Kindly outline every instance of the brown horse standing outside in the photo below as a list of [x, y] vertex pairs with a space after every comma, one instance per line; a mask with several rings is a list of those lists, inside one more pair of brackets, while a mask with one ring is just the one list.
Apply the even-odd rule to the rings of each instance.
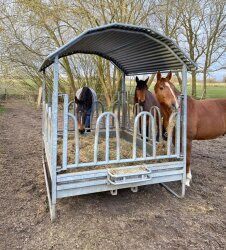
[[145, 80], [139, 80], [138, 76], [137, 78], [136, 76], [136, 86], [134, 100], [134, 104], [137, 103], [142, 106], [144, 111], [148, 111], [149, 112], [151, 107], [154, 106], [160, 107], [159, 103], [154, 93], [153, 95], [148, 89], [147, 83], [149, 79], [149, 77]]
[[[198, 100], [188, 97], [187, 100], [187, 159], [186, 172], [187, 174], [186, 185], [190, 187], [190, 181], [192, 177], [190, 168], [191, 156], [192, 144], [192, 140], [204, 140], [213, 139], [225, 134], [226, 132], [226, 99], [218, 99]], [[156, 96], [160, 104], [160, 108], [163, 116], [163, 121], [165, 129], [167, 128], [169, 120], [171, 113], [179, 108], [177, 97], [180, 93], [176, 88], [170, 81], [172, 76], [171, 72], [164, 78], [161, 77], [161, 73], [159, 71], [157, 74], [157, 82], [154, 88], [155, 90]]]
[[[160, 108], [160, 105], [154, 93], [153, 95], [148, 89], [147, 83], [149, 78], [149, 77], [145, 80], [140, 80], [137, 76], [136, 78], [136, 86], [134, 98], [134, 104], [139, 103], [139, 105], [143, 108], [143, 112], [144, 111], [150, 112], [151, 108], [151, 107], [156, 106]], [[147, 127], [147, 136], [148, 134], [148, 128], [149, 120], [147, 116], [147, 123], [146, 121]], [[159, 132], [157, 132], [157, 140], [159, 140]], [[159, 126], [158, 121], [157, 119], [157, 126]], [[140, 127], [141, 129], [141, 124]]]

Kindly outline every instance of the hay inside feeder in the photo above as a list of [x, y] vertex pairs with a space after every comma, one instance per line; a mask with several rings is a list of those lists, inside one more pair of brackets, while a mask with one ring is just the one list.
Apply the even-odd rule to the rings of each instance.
[[[79, 162], [84, 163], [93, 162], [94, 158], [94, 145], [95, 135], [91, 133], [84, 135], [79, 135]], [[129, 142], [122, 138], [120, 138], [120, 159], [131, 159], [133, 156], [133, 145]], [[75, 141], [73, 136], [69, 136], [68, 141], [67, 160], [67, 164], [75, 164]], [[82, 167], [74, 169], [73, 171], [81, 171], [102, 169], [109, 168], [126, 166], [131, 165], [138, 165], [140, 162], [135, 162], [133, 163], [124, 163], [91, 167]], [[105, 137], [100, 136], [98, 144], [98, 161], [105, 161], [106, 147]], [[109, 138], [109, 160], [116, 160], [116, 138]], [[57, 165], [62, 167], [63, 142], [62, 138], [59, 138], [58, 143], [58, 148]], [[157, 155], [166, 155], [166, 141], [162, 141], [157, 144]], [[136, 157], [143, 157], [143, 150], [137, 147], [137, 152]], [[161, 160], [162, 161], [153, 160], [145, 163], [149, 163], [169, 161], [169, 159]], [[70, 172], [73, 170], [71, 168]]]

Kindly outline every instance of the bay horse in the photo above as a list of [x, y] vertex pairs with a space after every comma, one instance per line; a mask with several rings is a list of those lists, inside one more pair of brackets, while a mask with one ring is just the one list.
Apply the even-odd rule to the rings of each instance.
[[88, 133], [90, 130], [91, 124], [91, 120], [90, 118], [94, 103], [96, 98], [96, 94], [94, 90], [92, 89], [87, 87], [83, 87], [77, 91], [75, 96], [74, 101], [76, 105], [75, 112], [76, 117], [77, 117], [79, 133], [84, 134], [85, 130], [85, 128], [88, 128]]
[[[190, 187], [190, 182], [192, 178], [190, 167], [191, 160], [192, 140], [205, 140], [214, 139], [226, 133], [226, 99], [218, 99], [196, 100], [188, 96], [187, 99], [187, 153], [186, 158], [187, 162], [186, 167], [186, 185]], [[163, 116], [163, 123], [166, 130], [169, 120], [171, 113], [179, 108], [177, 97], [181, 94], [176, 88], [172, 82], [170, 82], [172, 75], [170, 71], [165, 78], [162, 77], [160, 71], [157, 74], [157, 81], [154, 88], [156, 96], [160, 104], [160, 108]]]
[[149, 79], [149, 77], [145, 80], [140, 80], [138, 79], [140, 78], [136, 77], [136, 86], [134, 98], [134, 104], [138, 103], [143, 107], [143, 111], [147, 111], [149, 112], [151, 107], [154, 106], [160, 107], [160, 105], [154, 93], [153, 95], [148, 89], [147, 83]]
[[[160, 105], [154, 93], [153, 95], [148, 89], [147, 83], [149, 79], [149, 77], [145, 80], [140, 80], [137, 76], [136, 78], [136, 86], [134, 98], [134, 106], [137, 102], [143, 108], [143, 112], [144, 111], [150, 112], [151, 107], [156, 106], [160, 108]], [[146, 135], [148, 136], [148, 126], [149, 120], [147, 116], [147, 123], [146, 121], [147, 126], [147, 130]], [[159, 130], [157, 130], [157, 142], [159, 139]], [[157, 121], [157, 127], [159, 126], [158, 122], [158, 118]], [[141, 131], [141, 127], [140, 125], [140, 129]]]

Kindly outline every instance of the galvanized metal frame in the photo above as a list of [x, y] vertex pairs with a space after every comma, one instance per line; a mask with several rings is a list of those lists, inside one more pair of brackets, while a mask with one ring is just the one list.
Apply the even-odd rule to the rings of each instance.
[[[171, 152], [171, 149], [173, 129], [168, 131], [168, 144], [167, 155], [156, 155], [156, 121], [159, 110], [156, 108], [151, 112], [140, 111], [140, 107], [135, 107], [139, 112], [134, 118], [133, 134], [131, 134], [128, 126], [127, 117], [128, 109], [126, 93], [125, 75], [122, 71], [122, 126], [120, 126], [120, 95], [117, 101], [119, 118], [114, 113], [108, 112], [102, 113], [97, 120], [95, 133], [94, 160], [87, 163], [79, 163], [79, 141], [77, 120], [73, 113], [69, 112], [69, 104], [68, 96], [64, 93], [64, 117], [63, 140], [63, 159], [62, 166], [57, 166], [57, 152], [58, 122], [58, 89], [59, 67], [59, 53], [54, 53], [47, 58], [54, 56], [54, 80], [52, 100], [52, 106], [46, 103], [45, 69], [48, 65], [41, 69], [43, 72], [43, 118], [42, 123], [43, 145], [43, 163], [47, 193], [49, 203], [51, 219], [54, 220], [56, 215], [55, 206], [58, 198], [97, 192], [110, 191], [113, 195], [117, 194], [117, 189], [130, 188], [133, 192], [137, 191], [138, 186], [160, 183], [169, 191], [177, 197], [182, 198], [185, 193], [186, 167], [186, 138], [187, 116], [187, 65], [175, 51], [155, 37], [151, 37], [152, 40], [156, 40], [161, 44], [166, 47], [170, 54], [177, 58], [182, 66], [182, 79], [183, 83], [182, 94], [182, 113], [172, 114], [170, 120], [176, 119], [176, 142], [175, 153]], [[136, 176], [130, 182], [120, 183], [110, 181], [110, 173], [108, 169], [95, 170], [76, 173], [62, 173], [68, 169], [82, 167], [85, 169], [91, 166], [101, 166], [115, 163], [117, 171], [121, 170], [118, 164], [128, 164], [138, 162], [138, 166], [132, 166], [124, 167], [125, 171], [128, 171], [127, 175], [132, 176]], [[74, 123], [75, 143], [75, 164], [67, 164], [68, 120], [72, 119]], [[121, 137], [133, 143], [133, 157], [130, 159], [120, 159], [120, 138]], [[105, 126], [106, 152], [105, 161], [98, 161], [98, 144], [99, 136], [103, 134], [100, 125], [104, 120]], [[109, 140], [112, 133], [116, 135], [117, 146], [116, 147], [116, 160], [109, 160]], [[164, 183], [174, 181], [181, 181], [181, 194], [179, 194]], [[147, 172], [131, 174], [130, 171], [143, 166], [140, 162], [146, 166]], [[176, 159], [176, 161], [171, 162], [150, 164], [149, 160]], [[146, 125], [147, 117], [149, 117], [149, 139], [153, 144], [147, 143]], [[143, 157], [136, 157], [137, 146], [143, 149]], [[139, 132], [140, 118], [142, 121], [142, 133]], [[182, 123], [182, 136], [179, 132]], [[182, 149], [179, 145], [182, 137]], [[115, 132], [110, 131], [114, 126]], [[152, 154], [149, 153], [152, 147]], [[111, 174], [111, 179], [115, 176]], [[143, 179], [138, 179], [140, 175]], [[124, 45], [121, 49], [126, 48]], [[112, 119], [112, 125], [110, 119]]]

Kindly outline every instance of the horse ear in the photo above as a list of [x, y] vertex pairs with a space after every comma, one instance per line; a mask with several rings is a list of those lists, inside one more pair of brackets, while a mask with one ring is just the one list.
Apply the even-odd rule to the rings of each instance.
[[147, 79], [145, 81], [146, 85], [149, 79], [149, 77], [147, 77]]
[[172, 76], [172, 72], [170, 70], [169, 73], [168, 72], [166, 79], [167, 77], [168, 81], [170, 80]]
[[161, 79], [161, 74], [159, 70], [157, 73], [157, 81], [160, 81]]
[[139, 79], [136, 75], [136, 81], [138, 84], [139, 80]]

